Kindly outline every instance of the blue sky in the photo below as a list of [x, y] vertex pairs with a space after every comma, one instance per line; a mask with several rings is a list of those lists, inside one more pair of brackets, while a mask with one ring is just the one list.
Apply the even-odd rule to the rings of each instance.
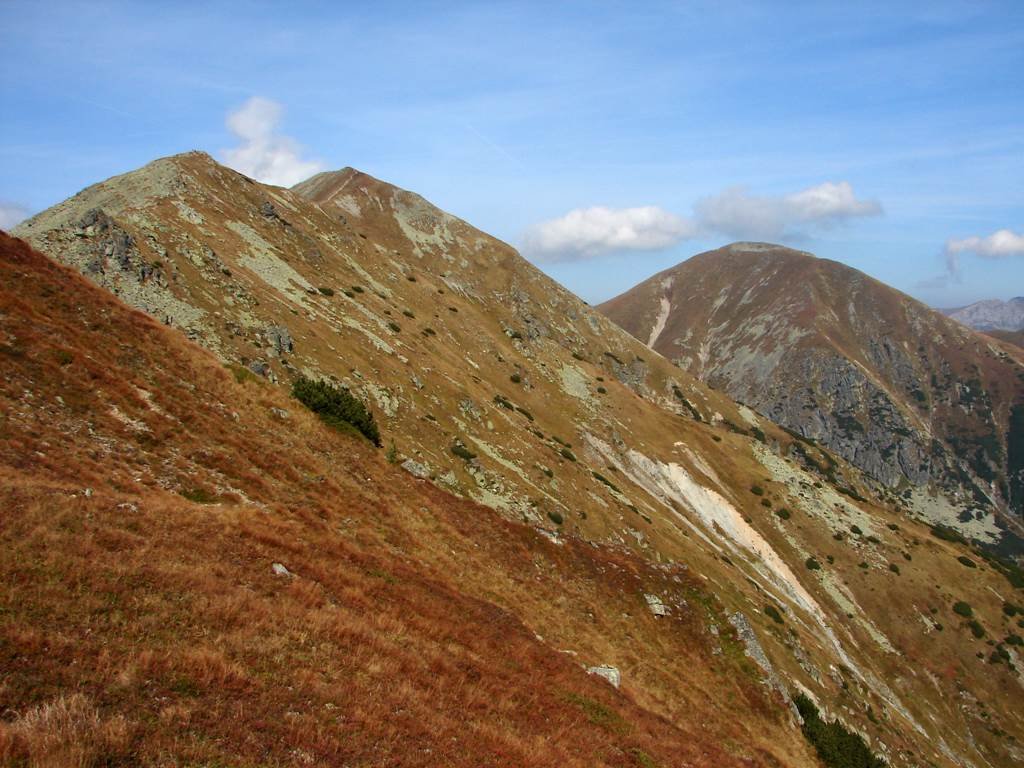
[[256, 169], [265, 150], [294, 170], [352, 165], [421, 195], [518, 247], [548, 273], [591, 302], [603, 300], [695, 253], [738, 239], [774, 239], [851, 265], [936, 306], [1024, 294], [1024, 2], [835, 3], [486, 3], [49, 3], [0, 1], [0, 213], [38, 212], [96, 181], [193, 147]]

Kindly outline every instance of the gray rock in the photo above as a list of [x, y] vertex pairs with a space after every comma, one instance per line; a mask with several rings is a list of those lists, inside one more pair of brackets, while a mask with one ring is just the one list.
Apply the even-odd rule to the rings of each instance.
[[292, 577], [293, 575], [283, 564], [274, 562], [272, 565], [272, 570], [275, 575], [282, 577]]
[[430, 472], [429, 468], [422, 464], [408, 457], [400, 466], [415, 477], [423, 479], [429, 478]]
[[273, 351], [278, 355], [292, 352], [294, 348], [293, 340], [287, 328], [281, 325], [272, 325], [267, 327], [263, 335]]
[[602, 665], [587, 668], [588, 674], [595, 675], [605, 679], [616, 688], [620, 688], [621, 676], [619, 669], [613, 666], [607, 665]]
[[651, 611], [655, 616], [662, 617], [667, 616], [670, 612], [659, 596], [651, 594], [645, 594], [644, 596], [648, 606]]
[[271, 370], [269, 365], [266, 361], [260, 360], [254, 360], [249, 363], [248, 368], [255, 374], [266, 377], [270, 374]]

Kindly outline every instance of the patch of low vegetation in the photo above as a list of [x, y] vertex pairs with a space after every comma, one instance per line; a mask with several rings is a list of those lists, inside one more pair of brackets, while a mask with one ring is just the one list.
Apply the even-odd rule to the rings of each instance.
[[804, 722], [801, 728], [806, 738], [814, 747], [823, 764], [829, 768], [887, 768], [887, 763], [872, 753], [862, 736], [849, 730], [838, 721], [828, 722], [822, 719], [815, 705], [806, 695], [802, 693], [795, 697], [794, 702]]
[[620, 492], [619, 488], [612, 482], [607, 478], [600, 473], [596, 471], [592, 471], [592, 476], [600, 482], [617, 492]]
[[977, 619], [972, 619], [967, 622], [967, 625], [975, 638], [980, 639], [984, 637], [986, 633], [983, 627]]
[[60, 349], [55, 351], [54, 356], [58, 364], [63, 367], [69, 365], [73, 362], [73, 355], [66, 350]]
[[817, 570], [821, 570], [821, 564], [817, 559], [813, 557], [808, 557], [805, 563], [806, 568], [813, 571]]
[[568, 448], [563, 447], [559, 452], [562, 457], [572, 462], [576, 462], [577, 459], [573, 452]]
[[973, 616], [973, 609], [966, 601], [957, 601], [952, 608], [953, 612], [968, 619]]
[[966, 556], [962, 555], [957, 557], [957, 559], [960, 563], [966, 567], [971, 568], [977, 568], [977, 564], [970, 558]]
[[243, 365], [233, 363], [226, 366], [231, 372], [237, 384], [243, 384], [250, 381], [257, 381], [257, 376], [253, 372]]
[[591, 723], [616, 734], [626, 734], [630, 729], [629, 724], [615, 711], [602, 703], [588, 697], [574, 693], [569, 693], [566, 697], [567, 701], [580, 709]]
[[854, 534], [860, 536], [864, 534], [861, 528], [855, 524], [850, 526], [850, 532]]
[[968, 544], [967, 540], [956, 530], [948, 526], [937, 524], [931, 527], [931, 534], [935, 537], [945, 541], [964, 544]]
[[757, 496], [763, 496], [765, 490], [759, 485], [753, 485], [749, 488], [751, 493]]
[[786, 623], [779, 610], [774, 605], [769, 604], [764, 607], [764, 613], [775, 622], [780, 625]]
[[197, 487], [188, 489], [180, 491], [180, 495], [190, 501], [203, 504], [212, 504], [218, 501], [217, 496], [202, 488]]
[[332, 288], [324, 286], [320, 286], [318, 290], [320, 294], [330, 297], [335, 295], [335, 291]]
[[477, 454], [471, 451], [463, 445], [459, 443], [455, 443], [450, 449], [452, 454], [466, 461], [470, 461], [477, 458]]
[[494, 403], [507, 410], [514, 410], [515, 408], [514, 404], [509, 400], [500, 394], [496, 394], [493, 400]]
[[343, 432], [360, 434], [379, 448], [381, 444], [380, 433], [373, 416], [365, 404], [347, 390], [323, 380], [315, 380], [301, 375], [292, 384], [292, 395], [329, 426]]
[[783, 520], [788, 520], [792, 517], [790, 511], [786, 508], [780, 508], [775, 511], [776, 516]]

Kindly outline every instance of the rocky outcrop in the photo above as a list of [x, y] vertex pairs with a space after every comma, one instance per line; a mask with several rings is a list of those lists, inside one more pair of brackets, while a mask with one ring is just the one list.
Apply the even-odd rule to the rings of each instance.
[[[1010, 416], [1024, 400], [1024, 368], [993, 343], [905, 295], [843, 265], [779, 246], [739, 243], [691, 259], [648, 280], [601, 306], [601, 310], [640, 340], [654, 339], [655, 350], [809, 442], [823, 446], [863, 471], [903, 505], [939, 492], [959, 512], [935, 521], [956, 525], [959, 517], [995, 516], [1012, 551], [1024, 529], [1024, 509], [1016, 493], [1018, 472], [1009, 460], [1012, 447], [1022, 439]], [[828, 461], [817, 466], [830, 479], [835, 468]]]

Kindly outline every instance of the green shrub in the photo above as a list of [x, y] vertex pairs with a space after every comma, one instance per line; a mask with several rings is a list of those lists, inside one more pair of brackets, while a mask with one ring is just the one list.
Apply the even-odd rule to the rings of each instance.
[[900, 572], [899, 566], [893, 563], [889, 563], [889, 570], [899, 576]]
[[354, 285], [351, 287], [351, 291], [355, 293], [360, 294], [364, 293], [364, 289], [362, 286], [358, 285]]
[[619, 488], [613, 483], [597, 471], [592, 471], [592, 476], [600, 482], [604, 484], [613, 490], [619, 493]]
[[1007, 617], [1012, 617], [1023, 612], [1021, 608], [1018, 606], [1009, 602], [1004, 602], [1003, 607], [1003, 612]]
[[941, 525], [934, 525], [931, 529], [932, 535], [942, 540], [958, 543], [967, 544], [967, 540], [957, 531], [947, 526]]
[[761, 486], [757, 485], [753, 485], [750, 489], [751, 493], [758, 496], [762, 496], [764, 494], [764, 490]]
[[398, 324], [393, 321], [389, 321], [387, 325], [390, 330], [395, 333], [401, 333], [401, 328]]
[[838, 721], [827, 722], [821, 719], [819, 712], [813, 703], [805, 694], [801, 693], [794, 698], [794, 702], [803, 720], [802, 731], [807, 739], [814, 747], [823, 764], [829, 768], [887, 768], [887, 763], [873, 754], [861, 736], [848, 730]]
[[236, 383], [242, 384], [249, 381], [253, 381], [257, 380], [257, 376], [245, 366], [237, 364], [228, 364], [227, 366], [232, 373]]
[[319, 287], [318, 290], [322, 295], [327, 296], [333, 296], [335, 293], [333, 289], [329, 287]]
[[515, 405], [501, 394], [497, 394], [493, 399], [494, 403], [510, 411], [515, 409]]
[[180, 491], [180, 495], [189, 500], [196, 503], [211, 504], [217, 502], [217, 497], [204, 489], [196, 487], [197, 488], [188, 489]]
[[788, 520], [792, 517], [790, 511], [786, 508], [779, 508], [775, 513], [780, 519], [784, 520]]
[[973, 616], [973, 611], [970, 605], [963, 601], [957, 601], [952, 608], [953, 612], [968, 619]]
[[596, 390], [598, 394], [606, 394], [607, 392], [606, 388], [602, 386], [597, 386]]
[[410, 310], [406, 309], [402, 311], [403, 315], [411, 319], [415, 317], [414, 313]]
[[577, 459], [573, 453], [569, 448], [561, 448], [560, 454], [563, 458], [576, 463]]
[[340, 431], [355, 432], [362, 435], [379, 448], [381, 444], [379, 431], [372, 414], [363, 403], [346, 389], [334, 385], [326, 381], [301, 376], [292, 383], [292, 395], [318, 416], [326, 424]]
[[549, 511], [547, 514], [550, 520], [557, 525], [561, 526], [564, 522], [564, 518], [559, 512], [555, 511]]
[[510, 382], [517, 384], [521, 383], [522, 379], [520, 373], [514, 373], [510, 375]]
[[805, 564], [808, 570], [821, 570], [821, 565], [813, 556], [806, 559]]
[[515, 406], [515, 410], [520, 413], [525, 417], [526, 417], [528, 421], [534, 421], [534, 418], [531, 412], [524, 408], [519, 406]]
[[774, 606], [769, 604], [765, 606], [764, 613], [770, 618], [778, 624], [784, 624], [784, 620], [778, 609]]
[[73, 359], [73, 355], [66, 350], [55, 350], [55, 358], [60, 366], [66, 366], [72, 363]]
[[981, 624], [975, 619], [971, 619], [967, 624], [975, 638], [980, 639], [985, 636], [985, 631]]
[[966, 556], [962, 555], [957, 558], [960, 563], [966, 567], [971, 568], [976, 568], [977, 566], [975, 562], [970, 558]]
[[761, 506], [765, 507], [770, 509], [772, 507], [772, 503], [770, 499], [764, 498], [762, 498], [760, 504], [761, 502]]
[[1021, 636], [1011, 632], [1006, 637], [1004, 641], [1007, 645], [1018, 646], [1024, 646], [1024, 639], [1021, 638]]
[[859, 536], [863, 534], [863, 532], [861, 528], [855, 524], [854, 524], [850, 526], [851, 533]]
[[473, 453], [464, 446], [460, 444], [454, 444], [451, 448], [451, 453], [466, 461], [470, 461], [476, 458], [477, 454]]

